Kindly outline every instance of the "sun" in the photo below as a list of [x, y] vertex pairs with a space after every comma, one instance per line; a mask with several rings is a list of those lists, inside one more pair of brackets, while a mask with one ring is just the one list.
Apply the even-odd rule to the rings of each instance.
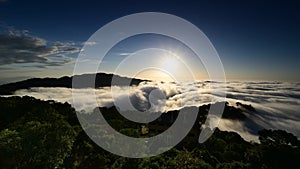
[[162, 56], [161, 67], [166, 71], [172, 73], [170, 72], [176, 73], [181, 65], [181, 63], [178, 55], [169, 51], [167, 52]]

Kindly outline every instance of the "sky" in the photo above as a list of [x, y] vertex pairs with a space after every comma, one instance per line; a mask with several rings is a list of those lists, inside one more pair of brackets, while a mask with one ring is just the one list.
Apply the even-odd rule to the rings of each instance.
[[[34, 77], [58, 77], [66, 75], [72, 75], [76, 59], [83, 45], [93, 45], [93, 43], [86, 43], [90, 36], [103, 26], [108, 23], [123, 16], [140, 12], [160, 12], [172, 14], [187, 20], [198, 27], [208, 38], [214, 46], [223, 64], [227, 80], [264, 81], [299, 81], [300, 77], [300, 15], [299, 11], [300, 5], [297, 1], [178, 1], [89, 1], [68, 1], [48, 0], [42, 1], [0, 0], [0, 83], [6, 83]], [[193, 71], [198, 72], [197, 76], [199, 80], [207, 78], [203, 65], [194, 62], [190, 59], [194, 57], [190, 49], [183, 44], [171, 38], [157, 35], [143, 35], [132, 37], [117, 44], [105, 57], [98, 71], [110, 72], [129, 54], [139, 51], [134, 57], [143, 57], [149, 59], [137, 59], [127, 65], [127, 69], [120, 70], [120, 74], [131, 76], [131, 68], [156, 61], [153, 65], [160, 66], [165, 69], [177, 66], [174, 74], [184, 72], [177, 59], [185, 58], [190, 61], [188, 65]], [[149, 73], [154, 78], [167, 79], [168, 75], [161, 73], [150, 72], [146, 71], [134, 74], [140, 77], [150, 78]]]

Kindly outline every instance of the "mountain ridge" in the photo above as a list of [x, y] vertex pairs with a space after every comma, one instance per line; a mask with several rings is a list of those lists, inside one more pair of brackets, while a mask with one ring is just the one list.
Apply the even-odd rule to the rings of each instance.
[[[31, 78], [26, 80], [0, 85], [0, 95], [9, 95], [13, 94], [16, 90], [23, 89], [28, 89], [32, 87], [58, 87], [75, 88], [98, 87], [102, 87], [111, 86], [111, 84], [112, 80], [117, 81], [116, 85], [122, 85], [120, 86], [127, 85], [137, 85], [141, 82], [145, 81], [149, 81], [144, 79], [130, 78], [112, 74], [101, 73], [98, 73], [94, 74], [86, 74], [70, 76], [65, 76], [58, 78], [52, 78], [48, 77], [44, 78]], [[72, 82], [75, 77], [77, 81], [81, 81], [85, 83], [83, 83], [74, 85]], [[91, 79], [95, 79], [95, 83], [90, 83], [89, 80]]]

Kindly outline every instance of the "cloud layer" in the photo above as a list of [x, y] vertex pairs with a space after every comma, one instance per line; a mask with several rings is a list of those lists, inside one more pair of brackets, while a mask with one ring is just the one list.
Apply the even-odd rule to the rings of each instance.
[[[247, 112], [243, 113], [248, 117], [245, 121], [232, 120], [222, 119], [219, 124], [219, 129], [238, 132], [244, 139], [257, 141], [257, 136], [256, 132], [260, 129], [264, 128], [281, 129], [286, 130], [300, 137], [300, 114], [298, 111], [300, 108], [300, 83], [259, 82], [229, 82], [226, 87], [227, 100], [232, 106], [237, 102], [241, 102], [245, 104], [251, 104], [256, 110], [256, 112]], [[100, 88], [95, 90], [98, 106], [103, 107], [108, 107], [116, 105], [124, 109], [131, 109], [128, 105], [128, 98], [134, 108], [142, 111], [146, 110], [166, 112], [166, 111], [179, 109], [183, 107], [192, 105], [199, 106], [220, 100], [220, 92], [216, 92], [219, 84], [206, 82], [182, 83], [180, 84], [170, 83], [145, 82], [138, 86], [128, 87], [108, 87]], [[61, 102], [67, 102], [72, 103], [72, 89], [62, 88], [34, 88], [27, 90], [19, 90], [14, 94], [20, 96], [27, 95], [46, 100], [55, 100]], [[91, 95], [87, 94], [91, 89], [76, 89], [80, 100], [80, 105], [77, 105], [79, 111], [83, 111], [88, 112], [93, 110], [95, 106], [92, 104]]]
[[10, 64], [34, 64], [38, 67], [53, 66], [60, 66], [70, 62], [74, 59], [68, 56], [71, 54], [79, 52], [81, 44], [80, 45], [73, 42], [49, 42], [42, 38], [30, 35], [28, 30], [17, 30], [10, 26], [8, 26], [4, 23], [0, 23], [0, 66]]
[[0, 58], [0, 65], [12, 64], [14, 63], [18, 64], [23, 63], [38, 63], [42, 66], [58, 66], [63, 65], [71, 61], [73, 59], [65, 55], [68, 54], [78, 52], [79, 50], [78, 48], [73, 46], [69, 43], [64, 43], [58, 42], [51, 45], [47, 45], [47, 41], [43, 39], [36, 37], [27, 36], [5, 35], [0, 35], [0, 51], [1, 49]]

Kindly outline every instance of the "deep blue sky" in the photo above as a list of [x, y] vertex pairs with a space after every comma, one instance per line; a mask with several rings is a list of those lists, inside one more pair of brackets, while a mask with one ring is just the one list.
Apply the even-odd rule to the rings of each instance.
[[[2, 25], [2, 29], [6, 29], [2, 34], [8, 34], [7, 29], [19, 30], [29, 30], [29, 36], [37, 37], [45, 40], [49, 43], [62, 42], [71, 42], [80, 47], [79, 44], [87, 40], [94, 32], [107, 23], [122, 16], [139, 12], [161, 12], [173, 14], [183, 18], [194, 24], [202, 30], [212, 42], [219, 54], [224, 66], [228, 79], [253, 80], [260, 80], [299, 81], [300, 77], [300, 69], [299, 65], [300, 61], [300, 3], [296, 1], [219, 1], [123, 1], [60, 1], [56, 0], [46, 1], [34, 1], [8, 0], [5, 2], [0, 1], [0, 20]], [[71, 66], [59, 65], [51, 64], [44, 66], [32, 66], [31, 62], [26, 62], [27, 66], [19, 66], [21, 61], [9, 61], [1, 58], [8, 57], [2, 53], [0, 59], [7, 61], [0, 65], [0, 70], [7, 75], [1, 75], [2, 81], [9, 81], [15, 79], [36, 76], [58, 76], [72, 72]], [[64, 55], [75, 57], [77, 53], [64, 53]], [[31, 60], [35, 65], [38, 61], [32, 59]], [[36, 74], [36, 70], [44, 73]], [[2, 39], [1, 43], [5, 43]], [[66, 69], [66, 73], [62, 73]]]

